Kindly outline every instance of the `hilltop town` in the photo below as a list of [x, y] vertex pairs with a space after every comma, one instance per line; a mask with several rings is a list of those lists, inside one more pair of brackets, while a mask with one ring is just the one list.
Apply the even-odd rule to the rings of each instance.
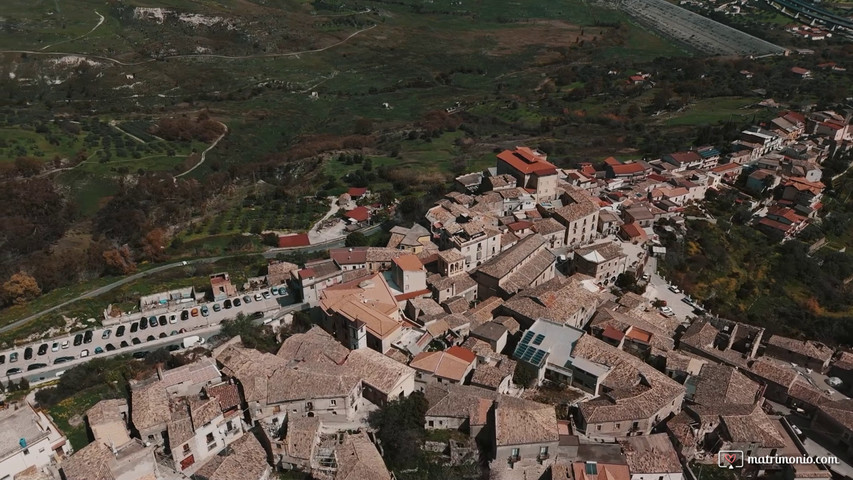
[[[849, 119], [830, 111], [806, 113], [787, 112], [763, 125], [744, 130], [725, 156], [713, 145], [664, 155], [659, 159], [624, 162], [608, 157], [600, 170], [589, 162], [576, 169], [558, 169], [541, 151], [523, 145], [497, 153], [494, 167], [456, 177], [455, 188], [428, 210], [422, 223], [394, 226], [387, 246], [330, 248], [328, 257], [298, 265], [271, 259], [267, 272], [240, 293], [225, 273], [211, 275], [211, 303], [190, 288], [142, 298], [139, 314], [105, 315], [104, 328], [54, 346], [71, 369], [95, 356], [152, 349], [182, 340], [172, 351], [202, 346], [189, 363], [170, 369], [161, 364], [146, 376], [129, 380], [127, 398], [103, 400], [84, 413], [90, 444], [73, 446], [42, 410], [25, 401], [0, 411], [0, 470], [15, 479], [115, 480], [148, 479], [264, 480], [289, 471], [320, 479], [406, 479], [399, 456], [420, 456], [409, 443], [385, 443], [390, 430], [408, 428], [400, 418], [381, 413], [400, 405], [423, 405], [415, 414], [418, 450], [443, 467], [473, 466], [480, 478], [593, 480], [603, 475], [614, 480], [698, 478], [700, 468], [717, 468], [719, 451], [739, 450], [748, 455], [835, 455], [846, 460], [853, 428], [853, 355], [816, 341], [783, 337], [738, 320], [718, 317], [661, 277], [654, 265], [665, 252], [660, 232], [682, 233], [687, 215], [715, 221], [701, 206], [708, 192], [733, 191], [750, 209], [749, 223], [775, 241], [789, 242], [817, 217], [825, 187], [821, 164], [851, 144]], [[236, 311], [257, 313], [257, 329], [280, 329], [275, 354], [246, 346], [241, 338], [209, 337]], [[829, 478], [851, 472], [846, 461], [831, 465], [744, 465], [743, 475], [779, 474], [796, 479]], [[50, 367], [34, 362], [49, 353], [28, 346], [19, 364], [29, 372]], [[369, 222], [372, 206], [358, 206], [344, 214], [355, 223]], [[294, 314], [311, 320], [306, 330], [293, 331]], [[8, 387], [26, 374], [17, 368], [7, 371]], [[18, 348], [0, 357], [18, 363]], [[369, 195], [366, 188], [341, 198]]]

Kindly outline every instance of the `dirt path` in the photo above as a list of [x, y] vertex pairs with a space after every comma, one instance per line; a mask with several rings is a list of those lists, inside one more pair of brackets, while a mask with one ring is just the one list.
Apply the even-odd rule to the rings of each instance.
[[260, 58], [271, 58], [298, 57], [303, 54], [318, 53], [336, 47], [345, 43], [354, 37], [364, 32], [374, 28], [378, 25], [373, 25], [364, 29], [356, 31], [340, 41], [322, 48], [307, 50], [296, 52], [245, 55], [241, 56], [233, 56], [213, 54], [189, 54], [169, 55], [137, 62], [124, 62], [111, 57], [82, 53], [56, 52], [33, 51], [27, 50], [0, 50], [0, 54], [12, 53], [17, 54], [64, 56], [75, 56], [111, 62], [123, 66], [137, 66], [161, 60], [165, 60], [174, 58], [179, 59], [184, 58], [188, 59], [199, 58], [212, 58], [228, 60], [236, 60]]
[[147, 143], [139, 137], [133, 135], [130, 133], [122, 129], [118, 126], [118, 122], [115, 120], [110, 120], [108, 123], [110, 127], [111, 127], [124, 134], [128, 136], [139, 143], [143, 144]]
[[68, 43], [84, 38], [92, 33], [104, 23], [105, 17], [99, 13], [95, 9], [95, 13], [99, 18], [98, 23], [89, 31], [75, 38], [70, 39], [55, 43], [41, 48], [42, 51], [57, 45]]
[[223, 122], [218, 122], [224, 129], [223, 133], [206, 149], [201, 153], [201, 157], [199, 161], [192, 167], [188, 170], [182, 173], [174, 176], [176, 179], [190, 173], [204, 163], [206, 159], [206, 154], [216, 146], [228, 132], [228, 128]]
[[340, 209], [337, 199], [337, 197], [330, 196], [326, 198], [330, 201], [330, 208], [326, 215], [315, 223], [309, 231], [308, 234], [311, 244], [321, 243], [336, 238], [342, 234], [342, 228], [338, 225], [320, 230], [321, 225], [327, 220], [335, 215]]

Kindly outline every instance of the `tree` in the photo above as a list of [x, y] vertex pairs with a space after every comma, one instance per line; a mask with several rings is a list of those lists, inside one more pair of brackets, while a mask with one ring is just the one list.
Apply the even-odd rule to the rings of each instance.
[[271, 327], [267, 326], [260, 327], [254, 324], [252, 320], [241, 312], [233, 319], [228, 319], [222, 322], [221, 334], [225, 337], [230, 338], [240, 336], [244, 346], [258, 350], [262, 352], [273, 353], [277, 352], [279, 344]]
[[371, 427], [377, 430], [377, 434], [384, 449], [387, 462], [390, 468], [410, 468], [417, 465], [421, 445], [425, 436], [424, 424], [426, 411], [430, 408], [427, 401], [421, 392], [413, 392], [411, 395], [391, 401], [384, 406], [368, 415], [368, 422]]
[[2, 290], [0, 290], [3, 300], [7, 304], [23, 304], [37, 297], [41, 294], [41, 290], [36, 280], [31, 276], [24, 272], [17, 272], [11, 276], [9, 280], [2, 285]]
[[369, 242], [367, 238], [363, 233], [357, 231], [351, 233], [347, 235], [345, 242], [345, 247], [352, 247], [367, 246]]
[[513, 377], [513, 383], [521, 387], [530, 387], [538, 378], [537, 371], [531, 366], [525, 362], [519, 361], [516, 366]]
[[122, 275], [126, 275], [134, 273], [136, 270], [136, 265], [132, 258], [132, 254], [126, 245], [119, 248], [110, 249], [103, 252], [103, 257], [108, 271], [113, 274]]
[[25, 378], [21, 378], [20, 382], [18, 384], [18, 390], [23, 391], [28, 391], [30, 387], [28, 380]]
[[161, 228], [154, 228], [146, 234], [142, 241], [142, 251], [144, 256], [151, 261], [162, 261], [165, 257], [165, 248], [167, 243], [167, 239], [165, 230]]

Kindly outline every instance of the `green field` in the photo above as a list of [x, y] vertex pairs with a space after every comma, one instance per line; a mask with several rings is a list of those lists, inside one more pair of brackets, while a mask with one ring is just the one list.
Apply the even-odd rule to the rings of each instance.
[[684, 110], [662, 121], [669, 126], [683, 126], [687, 125], [694, 126], [714, 124], [726, 121], [733, 121], [739, 123], [750, 122], [754, 116], [757, 120], [772, 116], [773, 111], [767, 108], [756, 105], [757, 98], [729, 97], [706, 99], [694, 102], [685, 107]]

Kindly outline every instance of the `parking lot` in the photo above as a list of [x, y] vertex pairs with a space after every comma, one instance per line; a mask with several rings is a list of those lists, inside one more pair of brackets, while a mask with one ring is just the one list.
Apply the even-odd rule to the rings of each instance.
[[679, 321], [684, 322], [687, 317], [694, 317], [698, 316], [692, 312], [694, 308], [683, 301], [686, 296], [682, 293], [675, 293], [669, 289], [670, 285], [657, 271], [657, 259], [654, 257], [650, 257], [646, 265], [645, 271], [650, 277], [644, 296], [652, 301], [659, 299], [667, 302], [667, 307], [671, 308], [675, 316]]
[[249, 292], [220, 301], [187, 305], [183, 308], [165, 308], [122, 316], [118, 320], [94, 329], [36, 342], [0, 352], [0, 375], [6, 378], [5, 383], [25, 377], [31, 382], [50, 379], [57, 372], [88, 360], [94, 357], [139, 352], [147, 352], [161, 347], [181, 344], [184, 338], [196, 335], [200, 337], [215, 335], [219, 330], [219, 325], [223, 320], [235, 318], [240, 313], [250, 316], [258, 314], [272, 316], [279, 313], [282, 308], [292, 305], [297, 309], [302, 304], [294, 305], [293, 296], [286, 291], [284, 295], [273, 295], [268, 289]]

